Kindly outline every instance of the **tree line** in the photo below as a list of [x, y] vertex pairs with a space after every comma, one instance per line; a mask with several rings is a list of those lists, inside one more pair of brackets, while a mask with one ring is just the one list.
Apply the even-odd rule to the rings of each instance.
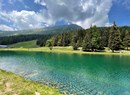
[[51, 47], [54, 46], [72, 46], [74, 50], [76, 50], [80, 47], [82, 47], [82, 50], [85, 51], [100, 51], [105, 49], [105, 47], [110, 47], [108, 48], [112, 50], [113, 53], [114, 51], [115, 50], [119, 50], [126, 49], [128, 50], [129, 45], [130, 47], [130, 28], [128, 27], [118, 27], [114, 21], [113, 26], [109, 27], [103, 27], [99, 28], [95, 26], [91, 26], [90, 29], [85, 29], [87, 30], [81, 29], [74, 32], [65, 32], [61, 34], [57, 34], [53, 35], [50, 39], [42, 41], [40, 42], [44, 43], [44, 46], [48, 46], [47, 45], [49, 40], [49, 44], [51, 41]]

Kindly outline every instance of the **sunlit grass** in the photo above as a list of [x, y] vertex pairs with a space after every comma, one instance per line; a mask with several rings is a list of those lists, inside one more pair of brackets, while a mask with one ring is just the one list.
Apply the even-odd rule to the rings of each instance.
[[67, 47], [53, 47], [53, 49], [51, 50], [47, 47], [32, 48], [8, 48], [0, 49], [0, 51], [22, 51], [37, 52], [46, 52], [59, 53], [63, 53], [74, 54], [72, 53], [81, 54], [98, 54], [113, 55], [130, 55], [130, 51], [123, 50], [119, 51], [115, 51], [113, 54], [111, 51], [106, 49], [106, 51], [100, 52], [83, 52], [81, 49], [77, 50], [73, 50], [71, 46]]
[[34, 48], [38, 47], [36, 44], [36, 40], [31, 40], [33, 41], [28, 41], [16, 43], [9, 46], [9, 47], [18, 48]]
[[35, 95], [35, 93], [36, 91], [40, 93], [42, 94], [40, 95], [60, 95], [60, 93], [55, 89], [54, 88], [43, 85], [36, 82], [33, 82], [29, 80], [25, 80], [25, 79], [17, 75], [7, 72], [0, 70], [0, 95]]

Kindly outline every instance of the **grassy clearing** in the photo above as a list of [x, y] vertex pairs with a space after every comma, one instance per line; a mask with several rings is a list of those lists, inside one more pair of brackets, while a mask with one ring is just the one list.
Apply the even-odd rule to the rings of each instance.
[[119, 51], [115, 51], [117, 52], [113, 53], [109, 50], [107, 50], [103, 52], [84, 52], [80, 49], [81, 50], [73, 50], [71, 46], [67, 47], [53, 47], [53, 49], [51, 50], [47, 47], [32, 48], [8, 48], [0, 49], [0, 51], [23, 51], [38, 52], [48, 52], [57, 53], [61, 53], [74, 54], [72, 53], [81, 54], [96, 54], [111, 55], [130, 55], [130, 51], [124, 51], [126, 50]]
[[0, 70], [0, 95], [35, 95], [35, 93], [36, 91], [40, 93], [42, 95], [61, 95], [57, 90], [51, 87], [45, 86], [46, 85], [42, 85], [36, 82], [31, 82], [33, 81], [26, 80], [23, 78], [17, 75], [13, 74], [9, 72], [7, 72]]
[[19, 48], [34, 48], [38, 47], [36, 44], [36, 40], [32, 40], [32, 41], [21, 42], [14, 44], [13, 44], [8, 47]]

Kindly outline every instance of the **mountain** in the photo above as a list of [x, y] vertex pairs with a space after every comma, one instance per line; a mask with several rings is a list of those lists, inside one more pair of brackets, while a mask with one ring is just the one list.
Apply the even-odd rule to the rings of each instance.
[[1, 37], [4, 36], [10, 36], [19, 35], [23, 35], [38, 34], [46, 34], [44, 35], [49, 34], [53, 34], [57, 33], [70, 32], [78, 29], [82, 29], [83, 28], [79, 26], [74, 24], [70, 24], [72, 25], [68, 25], [56, 26], [43, 28], [35, 29], [22, 30], [16, 31], [0, 31], [0, 35]]

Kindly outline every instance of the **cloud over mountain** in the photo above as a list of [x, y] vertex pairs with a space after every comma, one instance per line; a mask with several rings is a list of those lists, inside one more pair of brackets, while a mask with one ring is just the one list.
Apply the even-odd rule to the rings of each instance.
[[36, 3], [38, 3], [42, 5], [43, 5], [44, 2], [44, 6], [46, 6], [49, 16], [50, 14], [50, 20], [51, 18], [52, 22], [54, 22], [60, 19], [66, 20], [75, 24], [77, 24], [85, 28], [87, 28], [92, 24], [100, 26], [102, 26], [108, 23], [109, 22], [108, 19], [108, 14], [111, 8], [112, 4], [112, 0], [55, 0], [55, 3], [54, 0], [38, 0], [40, 1]]
[[[128, 9], [129, 8], [128, 4], [130, 3], [128, 0], [105, 0], [54, 0], [27, 0], [6, 0], [8, 1], [1, 0], [0, 5], [0, 27], [6, 26], [11, 28], [6, 28], [9, 29], [19, 29], [38, 28], [55, 25], [58, 21], [61, 21], [69, 24], [70, 23], [76, 24], [82, 26], [83, 28], [87, 28], [91, 26], [92, 25], [102, 26], [109, 25], [109, 13], [114, 2], [118, 3], [119, 4], [122, 2], [123, 5], [127, 5]], [[10, 8], [14, 8], [14, 5], [16, 5], [19, 4], [18, 8], [12, 9]], [[9, 7], [6, 6], [8, 5]]]

